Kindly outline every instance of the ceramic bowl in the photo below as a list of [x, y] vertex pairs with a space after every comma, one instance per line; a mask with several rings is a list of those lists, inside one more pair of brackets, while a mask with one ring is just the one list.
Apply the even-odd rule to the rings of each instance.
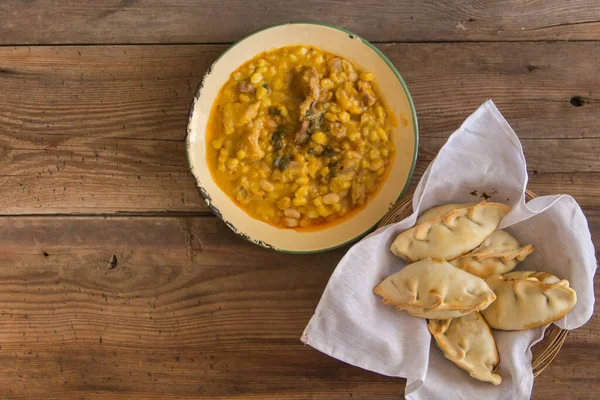
[[[200, 193], [214, 213], [220, 218], [235, 232], [251, 242], [274, 250], [295, 253], [307, 253], [323, 251], [338, 247], [358, 239], [371, 230], [401, 196], [410, 181], [417, 155], [418, 133], [416, 114], [409, 92], [401, 76], [388, 59], [373, 45], [356, 35], [343, 29], [314, 23], [292, 23], [267, 28], [250, 35], [232, 46], [209, 68], [200, 84], [190, 109], [186, 142], [190, 167]], [[249, 216], [216, 185], [207, 166], [205, 131], [212, 106], [221, 88], [237, 68], [260, 53], [276, 48], [298, 44], [312, 45], [322, 50], [345, 58], [362, 70], [373, 72], [380, 94], [399, 121], [398, 126], [391, 135], [397, 150], [389, 176], [375, 197], [361, 210], [341, 222], [316, 230], [307, 231], [277, 228]]]

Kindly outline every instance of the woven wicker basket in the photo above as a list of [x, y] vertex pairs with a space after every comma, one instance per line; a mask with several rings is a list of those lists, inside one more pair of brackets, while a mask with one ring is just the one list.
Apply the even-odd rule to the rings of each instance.
[[[532, 367], [534, 377], [537, 377], [554, 359], [565, 341], [568, 331], [560, 328], [553, 324], [548, 327], [543, 340], [532, 348], [533, 352]], [[401, 199], [383, 218], [379, 223], [378, 228], [387, 225], [398, 222], [409, 216], [412, 212], [412, 204], [413, 194], [409, 194]], [[527, 190], [526, 195], [527, 201], [537, 197], [534, 193]]]

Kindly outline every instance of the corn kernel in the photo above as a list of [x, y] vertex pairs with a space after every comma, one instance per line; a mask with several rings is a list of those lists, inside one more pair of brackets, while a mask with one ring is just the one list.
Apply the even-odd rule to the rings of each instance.
[[313, 203], [315, 206], [319, 206], [323, 204], [323, 201], [322, 196], [320, 196], [316, 197], [313, 201]]
[[233, 169], [237, 167], [239, 162], [240, 161], [236, 158], [232, 158], [232, 159], [227, 160], [226, 164], [229, 169]]
[[329, 112], [326, 112], [324, 116], [327, 120], [332, 121], [332, 122], [337, 121], [337, 115], [333, 113]]
[[316, 55], [314, 59], [315, 63], [320, 64], [322, 64], [324, 62], [324, 58], [322, 54], [321, 55], [320, 53]]
[[278, 106], [278, 109], [281, 115], [285, 118], [287, 118], [289, 115], [287, 107], [283, 106]]
[[365, 159], [363, 159], [360, 164], [362, 169], [368, 169], [370, 167], [370, 163]]
[[342, 145], [342, 149], [345, 150], [349, 150], [351, 147], [350, 143], [346, 142], [343, 142]]
[[373, 73], [369, 72], [363, 72], [359, 74], [359, 79], [366, 82], [369, 82], [374, 80], [374, 76]]
[[373, 120], [373, 116], [368, 112], [366, 112], [361, 115], [360, 120], [361, 124], [366, 124], [372, 121]]
[[369, 135], [369, 139], [373, 144], [379, 143], [380, 139], [379, 134], [378, 136], [377, 131], [371, 131], [371, 132]]
[[323, 195], [329, 192], [329, 187], [326, 185], [320, 185], [319, 188], [319, 193]]
[[348, 122], [350, 120], [350, 116], [348, 112], [344, 111], [343, 111], [339, 113], [337, 117], [338, 117], [339, 121], [343, 122], [344, 123]]
[[249, 171], [249, 167], [247, 165], [243, 165], [240, 169], [240, 172], [244, 174], [248, 172]]
[[259, 72], [255, 72], [250, 78], [250, 82], [253, 84], [259, 84], [263, 79], [263, 75]]
[[264, 99], [268, 94], [268, 90], [265, 88], [261, 86], [256, 91], [256, 98], [260, 100]]
[[338, 113], [342, 111], [342, 109], [336, 103], [332, 103], [329, 108], [329, 112], [330, 111], [334, 113]]
[[358, 140], [361, 136], [361, 133], [359, 132], [354, 132], [348, 135], [348, 139], [352, 142], [354, 142]]
[[377, 127], [376, 131], [378, 136], [383, 142], [387, 142], [389, 137], [389, 135], [383, 128], [379, 127]]
[[243, 93], [239, 95], [239, 101], [241, 102], [248, 103], [250, 100], [250, 98], [248, 94]]
[[381, 154], [379, 150], [377, 149], [372, 149], [369, 153], [369, 157], [372, 161], [373, 160], [381, 158]]
[[372, 171], [376, 171], [381, 168], [383, 167], [383, 160], [379, 159], [375, 160], [374, 159], [369, 167], [369, 169]]
[[337, 212], [339, 212], [341, 209], [341, 205], [338, 203], [336, 203], [332, 205], [331, 206], [332, 211]]
[[299, 186], [298, 184], [293, 184], [290, 186], [290, 190], [296, 192], [294, 191], [298, 190]]
[[380, 168], [380, 169], [376, 171], [376, 175], [380, 176], [384, 174], [385, 172], [385, 167], [384, 167]]
[[221, 139], [215, 139], [211, 141], [213, 148], [217, 149], [217, 150], [221, 148], [223, 144]]
[[240, 160], [244, 159], [246, 156], [246, 152], [243, 150], [238, 150], [236, 153], [236, 157]]
[[311, 209], [307, 211], [306, 216], [311, 219], [315, 219], [320, 217], [319, 213], [315, 210], [313, 209]]
[[375, 109], [379, 122], [382, 123], [385, 121], [385, 112], [382, 106], [381, 105], [377, 105]]
[[386, 148], [384, 148], [380, 150], [380, 152], [383, 157], [387, 157], [389, 154], [389, 150]]
[[224, 164], [219, 164], [217, 167], [218, 171], [223, 172], [227, 171], [226, 170], [226, 168]]
[[298, 197], [306, 197], [308, 194], [308, 187], [306, 186], [302, 186], [295, 192], [295, 196]]
[[315, 132], [311, 137], [311, 138], [315, 143], [323, 145], [327, 144], [328, 140], [327, 141], [327, 137], [324, 132], [319, 131], [317, 132]]
[[329, 166], [328, 168], [327, 166], [323, 168], [319, 171], [320, 175], [324, 177], [329, 175], [330, 171]]
[[297, 56], [294, 54], [290, 54], [289, 57], [290, 61], [295, 62], [298, 60]]
[[296, 47], [295, 53], [300, 56], [305, 56], [308, 51], [307, 47], [301, 46], [297, 48]]
[[327, 90], [333, 89], [334, 85], [333, 81], [331, 79], [325, 78], [320, 81], [321, 86], [325, 89], [329, 89]]
[[243, 79], [243, 75], [238, 71], [236, 71], [233, 75], [234, 80], [239, 82], [240, 81]]
[[351, 181], [342, 181], [340, 185], [343, 190], [349, 189], [351, 185]]
[[284, 210], [290, 207], [291, 203], [291, 199], [289, 197], [285, 196], [281, 198], [280, 198], [278, 202], [277, 203], [278, 208], [282, 210]]
[[326, 217], [330, 215], [332, 213], [324, 206], [322, 205], [317, 207], [317, 211], [322, 217]]
[[301, 185], [307, 185], [309, 181], [309, 178], [307, 177], [301, 177], [295, 180], [295, 182], [296, 184]]
[[298, 207], [301, 206], [303, 206], [307, 204], [307, 201], [306, 197], [295, 197], [292, 202], [293, 202], [294, 205]]

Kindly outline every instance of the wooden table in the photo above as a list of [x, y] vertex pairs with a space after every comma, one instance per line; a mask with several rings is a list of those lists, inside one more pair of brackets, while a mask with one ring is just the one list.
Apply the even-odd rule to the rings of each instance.
[[[184, 140], [187, 111], [196, 86], [204, 72], [228, 44], [263, 26], [293, 20], [315, 20], [343, 26], [376, 43], [403, 75], [413, 95], [420, 121], [420, 149], [413, 187], [444, 141], [485, 99], [492, 98], [521, 137], [528, 163], [530, 189], [539, 194], [570, 193], [585, 210], [596, 245], [600, 239], [600, 5], [592, 0], [504, 1], [307, 1], [300, 3], [277, 1], [91, 1], [4, 1], [0, 5], [0, 398], [220, 398], [287, 399], [356, 398], [398, 399], [402, 395], [405, 381], [381, 376], [344, 364], [300, 343], [299, 339], [344, 248], [321, 255], [285, 255], [264, 250], [237, 237], [206, 209], [187, 168]], [[597, 398], [600, 388], [600, 317], [597, 311], [587, 325], [571, 333], [554, 363], [535, 382], [533, 398]]]

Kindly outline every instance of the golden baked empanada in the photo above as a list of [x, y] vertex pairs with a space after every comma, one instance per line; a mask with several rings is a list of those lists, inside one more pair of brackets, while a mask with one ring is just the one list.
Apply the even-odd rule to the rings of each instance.
[[386, 278], [374, 289], [374, 293], [382, 297], [384, 304], [394, 305], [399, 310], [404, 310], [417, 317], [436, 319], [448, 319], [458, 317], [487, 307], [496, 297], [484, 280], [457, 268], [442, 260], [428, 258], [407, 266], [400, 271]]
[[500, 360], [496, 344], [489, 326], [479, 312], [473, 312], [464, 316], [448, 320], [428, 320], [428, 328], [435, 339], [439, 348], [443, 351], [444, 355], [462, 369], [468, 372], [473, 378], [498, 385], [503, 380], [497, 372]]
[[427, 221], [431, 220], [444, 215], [458, 208], [465, 208], [473, 206], [478, 203], [450, 203], [452, 204], [447, 204], [433, 207], [426, 210], [419, 216], [416, 222], [418, 224]]
[[506, 330], [521, 330], [533, 328], [547, 324], [563, 317], [575, 306], [577, 299], [575, 291], [569, 287], [569, 282], [558, 278], [551, 274], [533, 271], [517, 271], [505, 275], [504, 277], [500, 275], [489, 277], [486, 281], [497, 297], [496, 301], [483, 311], [482, 314], [490, 326], [495, 329]]
[[534, 250], [533, 245], [521, 246], [517, 240], [507, 232], [502, 230], [497, 230], [485, 239], [481, 245], [472, 251], [448, 262], [455, 266], [484, 279], [493, 275], [497, 275], [506, 273], [514, 269], [518, 262], [522, 261]]
[[479, 246], [497, 227], [501, 219], [510, 211], [512, 207], [499, 203], [489, 203], [484, 201], [472, 207], [456, 209], [444, 215], [417, 225], [399, 234], [392, 244], [390, 250], [397, 256], [410, 262], [418, 261], [429, 257], [447, 260], [451, 260]]

